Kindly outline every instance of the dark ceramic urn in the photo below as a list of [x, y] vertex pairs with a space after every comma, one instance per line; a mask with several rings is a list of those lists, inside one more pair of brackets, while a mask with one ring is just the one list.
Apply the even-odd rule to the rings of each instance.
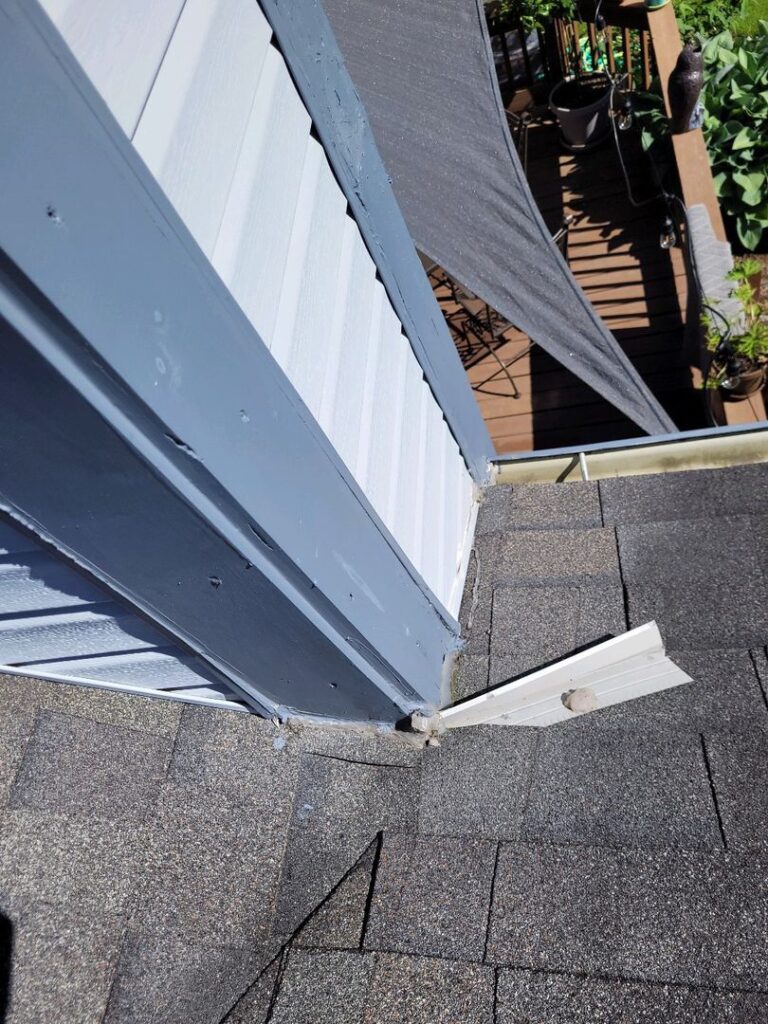
[[698, 103], [703, 84], [703, 57], [700, 47], [688, 41], [680, 53], [675, 67], [670, 76], [668, 86], [671, 115], [671, 131], [677, 135], [699, 127], [701, 121]]

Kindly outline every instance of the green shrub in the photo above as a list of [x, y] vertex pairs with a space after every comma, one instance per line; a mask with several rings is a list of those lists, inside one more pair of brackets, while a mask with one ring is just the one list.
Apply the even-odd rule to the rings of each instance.
[[761, 31], [761, 21], [768, 21], [768, 0], [745, 0], [738, 15], [734, 18], [729, 27], [736, 38], [743, 38], [756, 35]]
[[677, 21], [683, 38], [698, 36], [705, 40], [729, 28], [734, 17], [738, 16], [740, 8], [740, 0], [674, 0], [673, 4]]
[[724, 213], [733, 221], [739, 240], [746, 250], [755, 251], [768, 227], [768, 53], [768, 22], [761, 22], [760, 33], [738, 45], [730, 32], [721, 33], [708, 42], [704, 49], [705, 73], [704, 103], [706, 110], [704, 126], [717, 195]]
[[566, 17], [576, 16], [576, 5], [575, 0], [485, 0], [486, 10], [489, 15], [508, 16], [515, 22], [520, 22], [528, 32], [537, 28], [543, 31], [551, 19], [559, 15]]

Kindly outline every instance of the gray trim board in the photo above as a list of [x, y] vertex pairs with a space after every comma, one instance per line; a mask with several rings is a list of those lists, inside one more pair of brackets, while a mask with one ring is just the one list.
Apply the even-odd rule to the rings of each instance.
[[[5, 267], [4, 315], [29, 345], [54, 369], [180, 500], [173, 513], [184, 519], [192, 513], [237, 556], [230, 571], [252, 564], [352, 667], [401, 706], [438, 699], [442, 660], [456, 647], [458, 630], [402, 554], [295, 391], [208, 262], [38, 5], [1, 0], [0, 87], [15, 101], [0, 108], [0, 129], [4, 142], [0, 174], [0, 244], [9, 257]], [[83, 503], [67, 524], [40, 499], [37, 516], [7, 490], [8, 503], [35, 519], [38, 529], [138, 606], [154, 585], [156, 568], [133, 536], [134, 554], [143, 573], [122, 578], [132, 562], [109, 574], [103, 564], [129, 538], [112, 533], [86, 552], [99, 527]], [[196, 628], [176, 617], [168, 590], [160, 588], [148, 613], [191, 646], [198, 627], [193, 606], [186, 609]], [[210, 568], [205, 574], [205, 594], [228, 594], [227, 577]], [[26, 280], [52, 304], [42, 319], [40, 297], [32, 294]], [[232, 614], [231, 598], [217, 606], [219, 620]], [[108, 477], [87, 479], [98, 497]], [[9, 473], [3, 488], [16, 488], [18, 480]], [[215, 644], [201, 653], [214, 663]], [[222, 656], [227, 676], [233, 679], [231, 662]], [[223, 578], [223, 586], [215, 588], [209, 576]], [[281, 703], [302, 710], [300, 700]]]
[[[123, 406], [139, 430], [130, 444], [42, 352], [46, 340], [72, 353], [77, 339], [42, 297], [24, 294], [2, 265], [0, 281], [0, 507], [169, 632], [224, 675], [252, 706], [272, 714], [302, 713], [391, 721], [400, 713], [392, 697], [407, 705], [414, 692], [369, 680], [332, 638], [325, 636], [255, 563], [218, 533], [194, 505], [150, 462], [147, 443], [162, 444], [163, 425], [138, 405], [92, 353], [104, 401]], [[227, 499], [208, 482], [209, 494], [223, 505]], [[205, 469], [199, 467], [199, 484], [204, 485]]]
[[493, 446], [456, 350], [392, 190], [391, 182], [379, 154], [363, 104], [349, 75], [326, 14], [318, 0], [259, 0], [332, 166], [414, 352], [476, 483], [483, 484], [489, 480], [489, 461], [494, 455]]

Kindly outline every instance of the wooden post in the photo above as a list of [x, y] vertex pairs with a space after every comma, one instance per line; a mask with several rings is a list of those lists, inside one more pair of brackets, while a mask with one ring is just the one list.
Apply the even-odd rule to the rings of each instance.
[[596, 30], [594, 24], [588, 23], [587, 28], [591, 54], [593, 71], [598, 69], [599, 52]]
[[624, 69], [627, 75], [627, 86], [630, 91], [634, 89], [633, 65], [631, 47], [632, 42], [630, 33], [627, 28], [622, 28], [622, 40], [624, 55]]
[[650, 46], [650, 35], [648, 30], [641, 30], [640, 34], [641, 46], [642, 79], [643, 83], [643, 88], [646, 92], [650, 89], [652, 76], [651, 71]]
[[580, 30], [579, 23], [573, 20], [571, 24], [573, 35], [573, 43], [575, 67], [577, 77], [582, 71], [582, 66], [580, 44]]
[[607, 54], [608, 66], [609, 72], [612, 76], [616, 76], [616, 64], [613, 46], [613, 27], [607, 26], [605, 30], [605, 34]]

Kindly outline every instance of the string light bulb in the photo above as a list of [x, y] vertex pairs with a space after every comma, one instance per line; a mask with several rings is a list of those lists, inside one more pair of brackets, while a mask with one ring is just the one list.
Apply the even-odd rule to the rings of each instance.
[[670, 215], [667, 214], [662, 224], [659, 239], [660, 248], [668, 250], [675, 246], [677, 239], [674, 223]]
[[627, 131], [632, 126], [633, 120], [633, 108], [630, 96], [626, 95], [620, 108], [617, 115], [617, 126], [620, 131]]

